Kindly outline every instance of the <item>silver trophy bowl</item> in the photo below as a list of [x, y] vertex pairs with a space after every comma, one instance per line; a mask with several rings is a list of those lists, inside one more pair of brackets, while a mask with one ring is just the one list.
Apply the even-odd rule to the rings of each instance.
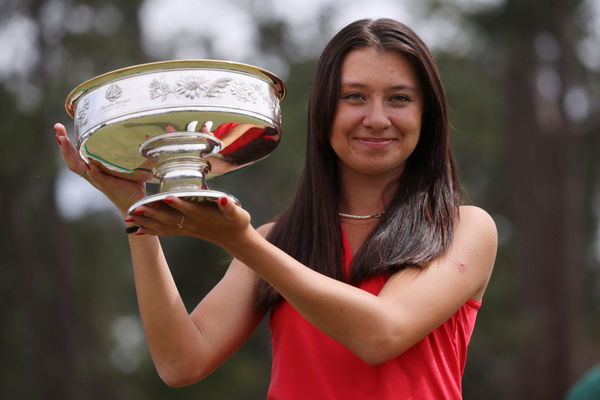
[[[285, 96], [286, 89], [283, 81], [270, 72], [245, 64], [213, 60], [177, 60], [138, 65], [113, 71], [84, 82], [71, 91], [66, 100], [66, 110], [74, 121], [77, 148], [83, 158], [89, 158], [99, 161], [109, 173], [126, 179], [159, 183], [158, 193], [146, 197], [131, 206], [130, 211], [139, 206], [161, 201], [169, 195], [193, 201], [215, 201], [220, 197], [228, 194], [208, 189], [206, 180], [247, 166], [269, 155], [277, 146], [281, 137], [281, 118], [280, 103]], [[203, 123], [210, 130], [210, 134], [199, 132]]]

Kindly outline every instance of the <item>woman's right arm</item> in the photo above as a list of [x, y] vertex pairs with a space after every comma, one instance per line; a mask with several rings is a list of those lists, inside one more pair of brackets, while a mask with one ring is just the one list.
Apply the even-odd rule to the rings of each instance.
[[243, 344], [264, 316], [255, 309], [255, 290], [256, 274], [240, 262], [234, 259], [223, 278], [207, 295], [189, 315], [186, 310], [164, 257], [157, 236], [130, 236], [130, 242], [136, 289], [141, 318], [150, 352], [157, 370], [164, 382], [171, 386], [184, 386], [195, 382], [208, 375]]
[[[234, 351], [242, 345], [261, 320], [262, 314], [256, 311], [254, 290], [257, 275], [237, 260], [233, 260], [222, 280], [208, 293], [191, 314], [187, 311], [176, 286], [157, 237], [146, 235], [129, 235], [129, 240], [137, 295], [141, 318], [149, 349], [159, 375], [169, 386], [183, 386], [194, 382], [206, 376], [229, 357]], [[62, 124], [55, 124], [55, 130], [62, 157], [70, 170], [85, 177], [88, 182], [104, 193], [126, 218], [129, 206], [146, 195], [144, 182], [127, 180], [105, 173], [101, 165], [83, 160], [68, 138], [66, 130]]]

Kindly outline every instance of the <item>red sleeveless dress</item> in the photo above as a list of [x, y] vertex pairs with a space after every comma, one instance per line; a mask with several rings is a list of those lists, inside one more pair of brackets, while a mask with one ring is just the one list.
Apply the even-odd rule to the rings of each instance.
[[[366, 364], [346, 348], [323, 333], [306, 320], [288, 303], [284, 301], [275, 308], [271, 315], [270, 328], [272, 339], [272, 367], [271, 382], [268, 393], [268, 400], [337, 400], [363, 400], [370, 399], [379, 400], [396, 399], [429, 400], [462, 399], [461, 381], [466, 360], [467, 348], [481, 303], [470, 299], [448, 320], [411, 348], [396, 358], [376, 366]], [[383, 276], [376, 276], [363, 281], [358, 287], [373, 294], [378, 294], [388, 278]], [[352, 253], [344, 236], [344, 274], [348, 276]]]

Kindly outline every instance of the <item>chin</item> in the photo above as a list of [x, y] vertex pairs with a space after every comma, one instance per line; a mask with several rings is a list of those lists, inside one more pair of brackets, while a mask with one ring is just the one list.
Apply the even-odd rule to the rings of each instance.
[[364, 175], [374, 177], [398, 177], [402, 174], [403, 168], [399, 167], [397, 168], [381, 167], [374, 165], [369, 165], [367, 166], [360, 166], [355, 169], [355, 171]]

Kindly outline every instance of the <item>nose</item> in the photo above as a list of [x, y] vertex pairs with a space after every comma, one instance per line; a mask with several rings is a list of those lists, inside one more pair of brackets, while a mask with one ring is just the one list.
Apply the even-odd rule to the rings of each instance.
[[386, 129], [391, 126], [391, 122], [386, 112], [385, 106], [379, 102], [373, 102], [366, 108], [366, 112], [363, 121], [364, 126], [372, 130], [377, 131], [381, 131]]

